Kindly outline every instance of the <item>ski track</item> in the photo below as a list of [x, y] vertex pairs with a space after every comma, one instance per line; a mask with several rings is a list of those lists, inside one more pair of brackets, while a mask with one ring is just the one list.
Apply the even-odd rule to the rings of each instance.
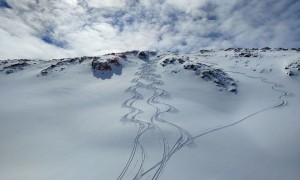
[[[131, 153], [122, 171], [117, 179], [120, 180], [125, 179], [135, 179], [133, 180], [148, 179], [155, 180], [159, 178], [163, 171], [169, 159], [180, 149], [192, 143], [196, 139], [208, 134], [236, 125], [256, 115], [271, 109], [281, 107], [287, 105], [287, 101], [282, 99], [290, 93], [283, 90], [277, 89], [282, 86], [274, 82], [269, 81], [265, 78], [261, 77], [251, 76], [241, 72], [229, 71], [225, 72], [239, 74], [254, 79], [258, 79], [263, 83], [272, 85], [271, 89], [282, 94], [277, 98], [281, 101], [279, 103], [265, 108], [248, 115], [234, 122], [224, 125], [220, 125], [206, 130], [195, 136], [193, 136], [187, 131], [177, 125], [165, 120], [163, 116], [167, 113], [177, 112], [175, 108], [169, 104], [158, 101], [158, 98], [169, 96], [168, 92], [161, 88], [156, 87], [165, 83], [160, 80], [160, 75], [154, 73], [158, 61], [154, 60], [149, 60], [144, 63], [136, 74], [137, 77], [131, 81], [136, 84], [128, 88], [126, 91], [134, 95], [122, 104], [131, 111], [122, 117], [122, 121], [128, 123], [133, 123], [138, 126], [138, 130], [134, 140]], [[151, 167], [147, 169], [144, 169], [144, 165], [146, 160], [146, 154], [141, 137], [148, 131], [156, 132], [162, 142], [161, 147], [163, 150], [160, 160]], [[138, 117], [143, 111], [134, 105], [137, 100], [148, 102], [147, 104], [155, 109], [155, 113], [149, 118], [149, 122], [144, 121], [138, 118]], [[164, 135], [164, 131], [161, 125], [166, 125], [174, 130], [178, 136], [178, 139], [173, 143]], [[149, 99], [145, 100], [144, 97], [138, 90], [143, 88], [152, 91], [153, 95]], [[142, 80], [147, 82], [148, 84], [141, 82]], [[135, 174], [130, 178], [131, 174]]]
[[243, 75], [249, 78], [256, 79], [260, 79], [261, 82], [266, 84], [270, 84], [272, 85], [271, 89], [274, 91], [279, 92], [283, 95], [281, 95], [278, 97], [279, 101], [279, 103], [265, 108], [248, 115], [239, 120], [229, 124], [221, 126], [217, 126], [211, 129], [207, 130], [206, 131], [195, 136], [191, 139], [195, 139], [205, 135], [209, 134], [213, 132], [227, 128], [238, 124], [246, 120], [251, 117], [266, 111], [271, 109], [280, 107], [285, 106], [288, 104], [286, 100], [282, 99], [290, 94], [289, 93], [289, 92], [282, 90], [276, 88], [281, 87], [281, 85], [274, 82], [269, 81], [265, 78], [261, 77], [251, 76], [241, 72], [231, 71], [224, 71], [226, 72], [238, 74]]

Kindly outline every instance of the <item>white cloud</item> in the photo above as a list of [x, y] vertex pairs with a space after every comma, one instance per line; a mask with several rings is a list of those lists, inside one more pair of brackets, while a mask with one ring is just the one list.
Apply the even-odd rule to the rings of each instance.
[[70, 5], [75, 6], [77, 5], [77, 0], [65, 0], [66, 3]]
[[167, 3], [174, 6], [179, 9], [185, 11], [189, 12], [192, 11], [198, 7], [199, 7], [203, 5], [208, 1], [206, 0], [166, 0], [166, 4]]
[[125, 6], [126, 1], [124, 0], [88, 0], [86, 1], [90, 7], [99, 8], [114, 7], [120, 7]]
[[300, 46], [299, 14], [300, 2], [296, 0], [277, 1], [273, 0], [262, 1], [258, 0], [248, 1], [231, 0], [225, 1], [209, 0], [142, 0], [138, 1], [120, 0], [57, 0], [53, 1], [43, 0], [34, 1], [30, 0], [6, 0], [12, 8], [0, 7], [0, 59], [27, 57], [25, 58], [47, 58], [72, 56], [95, 55], [105, 52], [138, 49], [155, 49], [187, 52], [194, 51], [204, 48], [250, 47], [271, 46], [275, 47], [282, 46], [287, 47]]

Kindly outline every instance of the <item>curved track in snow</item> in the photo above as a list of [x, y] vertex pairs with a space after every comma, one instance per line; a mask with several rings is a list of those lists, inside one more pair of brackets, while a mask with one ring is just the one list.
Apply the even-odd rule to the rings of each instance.
[[[290, 93], [279, 89], [280, 85], [274, 82], [271, 82], [262, 77], [250, 76], [244, 73], [229, 71], [226, 72], [239, 74], [249, 78], [258, 79], [263, 83], [272, 85], [272, 90], [283, 94], [278, 97], [280, 102], [269, 107], [267, 107], [248, 115], [234, 122], [224, 125], [218, 126], [208, 129], [201, 133], [195, 136], [193, 136], [187, 131], [175, 124], [164, 119], [164, 115], [167, 113], [177, 112], [175, 108], [169, 104], [159, 101], [159, 98], [165, 97], [170, 94], [164, 89], [157, 87], [163, 85], [164, 82], [160, 80], [160, 75], [155, 74], [156, 63], [159, 61], [154, 60], [150, 60], [143, 63], [136, 74], [136, 78], [131, 81], [135, 84], [127, 89], [127, 92], [131, 93], [132, 97], [127, 100], [122, 105], [130, 110], [122, 119], [122, 121], [135, 124], [138, 128], [136, 136], [135, 136], [131, 153], [122, 171], [119, 175], [118, 180], [125, 179], [132, 179], [136, 180], [145, 179], [150, 179], [154, 180], [158, 179], [166, 166], [168, 161], [177, 151], [191, 143], [196, 139], [208, 134], [236, 125], [256, 115], [274, 108], [285, 106], [288, 102], [283, 98]], [[156, 140], [161, 142], [160, 145], [161, 152], [160, 157], [153, 165], [147, 168], [144, 166], [147, 162], [147, 154], [151, 154], [150, 149], [148, 152], [141, 138], [147, 133], [150, 132], [156, 134], [158, 138]], [[143, 113], [143, 109], [135, 106], [139, 101], [143, 101], [148, 106], [153, 108], [154, 112], [151, 116], [141, 119], [138, 117]], [[176, 138], [171, 138], [167, 136], [166, 127], [178, 135]], [[153, 94], [147, 99], [142, 93], [146, 91]]]
[[240, 74], [252, 79], [258, 79], [263, 83], [272, 85], [271, 89], [274, 91], [279, 92], [283, 95], [281, 95], [278, 97], [279, 101], [278, 103], [265, 108], [248, 115], [244, 117], [239, 120], [232, 123], [221, 126], [218, 126], [214, 128], [212, 128], [193, 137], [192, 139], [195, 139], [208, 134], [236, 125], [256, 115], [271, 109], [281, 107], [287, 105], [287, 101], [283, 99], [285, 97], [289, 95], [289, 92], [282, 90], [278, 89], [276, 89], [282, 85], [269, 81], [265, 78], [256, 76], [251, 76], [241, 72], [231, 71], [227, 71], [225, 72]]
[[[188, 142], [191, 142], [192, 136], [186, 131], [177, 125], [165, 120], [163, 116], [167, 113], [176, 112], [176, 109], [172, 106], [166, 103], [161, 102], [157, 99], [164, 97], [168, 97], [169, 93], [163, 89], [156, 86], [164, 85], [160, 79], [160, 75], [154, 73], [155, 71], [156, 61], [146, 61], [136, 74], [136, 78], [131, 81], [135, 84], [126, 90], [132, 94], [132, 97], [127, 100], [122, 105], [131, 110], [122, 119], [122, 121], [136, 124], [139, 128], [135, 137], [132, 150], [127, 162], [117, 180], [126, 179], [158, 179], [165, 167], [167, 162], [174, 153], [176, 152]], [[144, 164], [145, 164], [146, 156], [144, 145], [140, 138], [148, 132], [154, 133], [160, 137], [156, 140], [160, 141], [162, 151], [160, 159], [149, 168], [145, 169]], [[147, 117], [147, 119], [139, 119], [139, 115], [144, 111], [134, 105], [139, 101], [145, 101], [146, 104], [154, 109], [154, 112], [151, 117]], [[168, 138], [164, 131], [166, 126], [174, 131], [178, 136], [175, 140]], [[145, 90], [153, 94], [146, 100], [143, 95], [139, 91], [143, 92]]]

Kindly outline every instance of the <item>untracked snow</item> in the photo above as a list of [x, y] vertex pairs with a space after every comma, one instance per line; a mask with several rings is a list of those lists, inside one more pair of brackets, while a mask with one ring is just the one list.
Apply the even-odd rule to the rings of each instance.
[[47, 61], [22, 59], [0, 61], [0, 180], [18, 180], [23, 179], [42, 180], [96, 180], [103, 179], [107, 180], [160, 179], [180, 180], [184, 179], [195, 180], [201, 179], [244, 180], [298, 180], [300, 176], [300, 119], [298, 115], [300, 108], [300, 78], [299, 74], [300, 56], [299, 49], [270, 48], [254, 49], [231, 48], [223, 50], [203, 50], [189, 54], [182, 54], [145, 51], [131, 51], [120, 53], [112, 53], [101, 56], [56, 59]]

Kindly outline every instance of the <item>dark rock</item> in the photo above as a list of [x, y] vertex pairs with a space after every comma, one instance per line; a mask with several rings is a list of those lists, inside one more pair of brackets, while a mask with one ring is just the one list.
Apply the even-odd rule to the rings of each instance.
[[140, 51], [138, 54], [138, 58], [144, 60], [148, 60], [149, 58], [149, 54], [148, 56], [147, 52], [143, 51]]
[[300, 58], [299, 60], [291, 63], [284, 68], [289, 71], [286, 73], [290, 76], [292, 76], [297, 75], [299, 70], [300, 70]]
[[169, 62], [173, 64], [175, 63], [176, 59], [174, 58], [172, 58]]
[[261, 50], [266, 51], [267, 50], [271, 50], [271, 48], [269, 47], [263, 47], [265, 48], [261, 48]]
[[58, 61], [57, 63], [53, 64], [52, 64], [46, 68], [41, 71], [40, 74], [41, 76], [45, 76], [51, 73], [52, 72], [58, 71], [62, 71], [66, 69], [67, 66], [71, 65], [80, 64], [85, 61], [89, 61], [93, 59], [97, 58], [99, 57], [90, 57], [85, 56], [81, 57], [72, 58], [62, 59], [54, 59], [51, 61]]
[[185, 62], [183, 59], [178, 59], [178, 61], [181, 65], [182, 64]]
[[121, 54], [117, 53], [116, 54], [97, 58], [92, 60], [92, 67], [93, 75], [94, 77], [102, 79], [102, 80], [109, 79], [114, 75], [121, 75], [122, 73], [122, 65], [121, 61], [124, 61], [125, 59], [120, 57], [120, 55]]
[[163, 63], [167, 64], [168, 62], [169, 64], [169, 59], [168, 58], [164, 60]]
[[40, 73], [42, 76], [46, 76], [48, 73], [47, 69], [45, 69], [40, 72]]
[[8, 70], [4, 73], [9, 74], [10, 74], [14, 72], [11, 68], [10, 70]]
[[246, 49], [244, 50], [237, 55], [240, 57], [249, 57], [247, 58], [252, 57], [258, 57], [258, 56], [256, 52], [254, 53], [255, 52], [248, 50], [250, 49]]
[[98, 60], [93, 60], [92, 63], [92, 69], [97, 70], [104, 71], [108, 71], [112, 70], [112, 66], [117, 66], [117, 67], [121, 66], [121, 65], [118, 58], [116, 57], [110, 59], [106, 59], [106, 61], [100, 61], [97, 59]]
[[[25, 67], [31, 65], [27, 62], [29, 62], [29, 60], [28, 60], [21, 59], [17, 60], [17, 62], [13, 64], [5, 66], [4, 67], [1, 71], [5, 71], [6, 74], [10, 74], [15, 72], [18, 71], [24, 70]], [[4, 62], [3, 64], [9, 64], [5, 62]]]
[[185, 59], [184, 61], [182, 56], [182, 58], [178, 58], [172, 57], [171, 59], [167, 58], [162, 61], [161, 64], [163, 67], [169, 64], [174, 64], [178, 63], [183, 64], [185, 63]]
[[204, 49], [199, 51], [201, 52], [199, 53], [203, 53], [202, 54], [211, 52], [211, 50], [208, 50]]
[[242, 48], [235, 48], [234, 50], [235, 52], [239, 52], [243, 50]]
[[293, 50], [299, 52], [300, 50], [300, 48], [293, 48], [290, 50]]
[[122, 58], [127, 58], [125, 53], [120, 53], [118, 56]]
[[290, 76], [294, 76], [295, 74], [292, 72], [294, 71], [290, 71], [286, 73]]
[[223, 50], [225, 51], [231, 51], [235, 49], [233, 48], [229, 48], [227, 49]]
[[230, 92], [237, 93], [237, 89], [235, 88], [234, 88], [230, 90]]
[[209, 81], [211, 81], [216, 84], [216, 86], [220, 87], [222, 91], [223, 90], [224, 90], [232, 92], [237, 93], [237, 82], [228, 76], [224, 71], [220, 69], [216, 69], [208, 65], [200, 63], [196, 63], [198, 64], [189, 64], [182, 66], [187, 70], [191, 70], [195, 71], [195, 74], [200, 76], [203, 79]]

